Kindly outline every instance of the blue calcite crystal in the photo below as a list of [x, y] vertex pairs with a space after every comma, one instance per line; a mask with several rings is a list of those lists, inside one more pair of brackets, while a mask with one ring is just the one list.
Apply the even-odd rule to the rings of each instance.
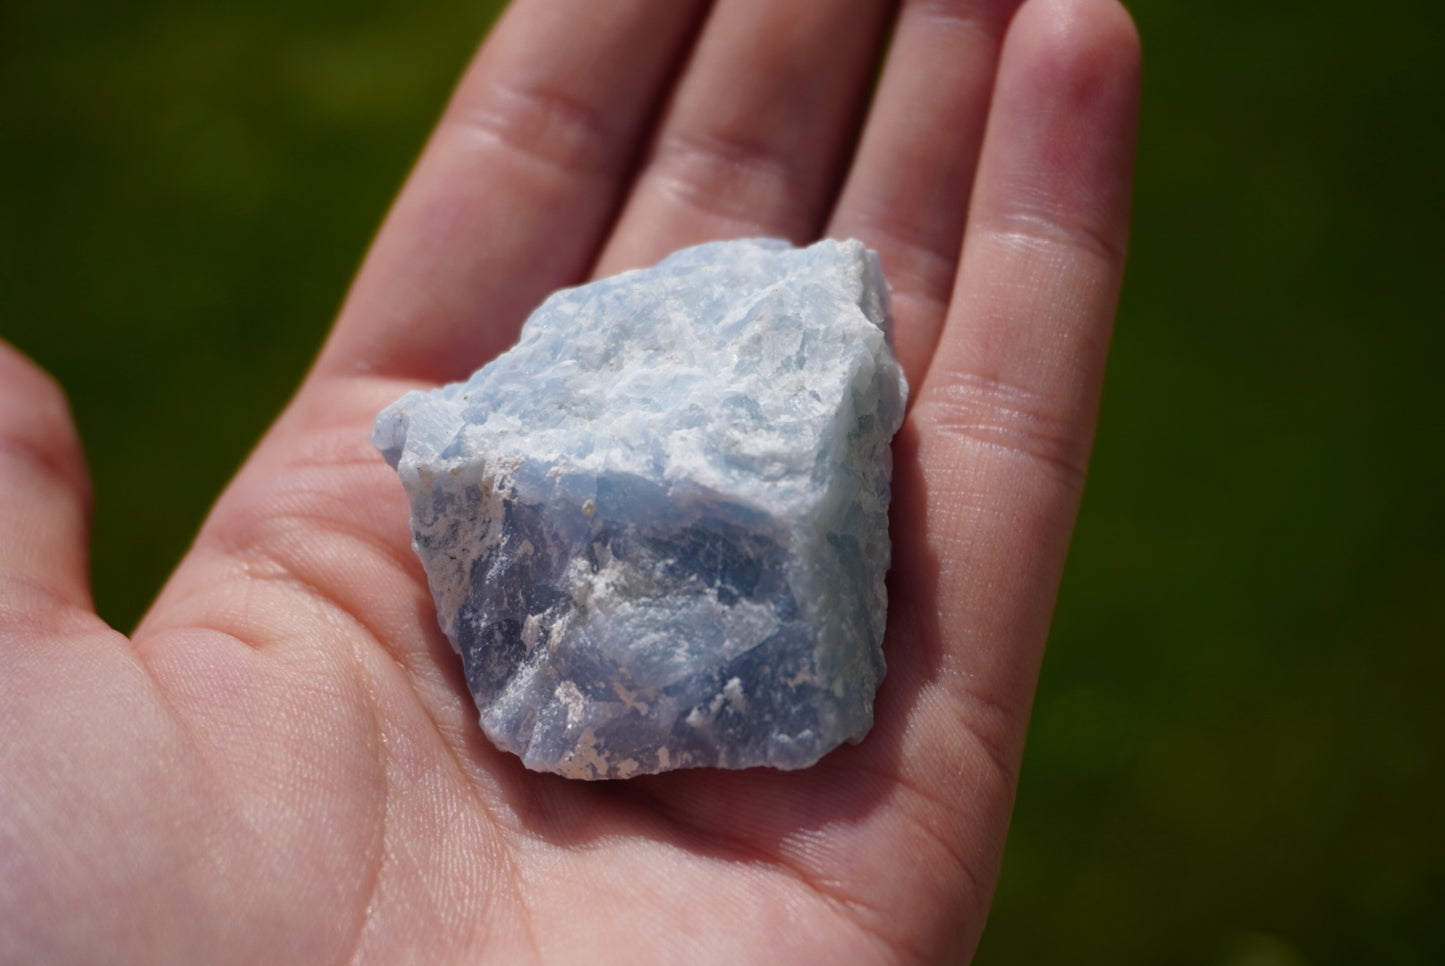
[[823, 241], [801, 250], [771, 239], [706, 244], [675, 253], [660, 264], [554, 294], [529, 318], [515, 347], [461, 383], [406, 395], [379, 414], [372, 440], [398, 472], [410, 499], [414, 545], [424, 563], [442, 627], [460, 654], [486, 735], [534, 769], [587, 779], [623, 777], [697, 766], [801, 768], [868, 731], [883, 660], [892, 437], [902, 421], [907, 386], [887, 343], [887, 290], [875, 255], [858, 242]]

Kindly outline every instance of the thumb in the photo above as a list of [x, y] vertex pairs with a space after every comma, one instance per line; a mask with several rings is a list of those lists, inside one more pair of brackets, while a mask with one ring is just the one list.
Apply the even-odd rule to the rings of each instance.
[[8, 344], [0, 340], [0, 640], [15, 634], [48, 634], [73, 627], [77, 618], [94, 621], [88, 574], [88, 536], [90, 517], [90, 483], [84, 459], [66, 399], [54, 380]]

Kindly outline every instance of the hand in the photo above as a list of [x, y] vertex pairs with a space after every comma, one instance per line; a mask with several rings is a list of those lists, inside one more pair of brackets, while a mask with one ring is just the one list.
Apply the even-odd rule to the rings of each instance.
[[[901, 3], [889, 57], [864, 124], [858, 124], [893, 11], [885, 1], [698, 0], [516, 0], [466, 75], [364, 265], [327, 345], [296, 396], [219, 501], [192, 548], [130, 641], [94, 616], [86, 580], [87, 481], [75, 435], [56, 387], [14, 352], [0, 350], [0, 960], [7, 962], [892, 962], [965, 958], [978, 940], [998, 869], [1035, 678], [1086, 465], [1125, 245], [1137, 79], [1137, 37], [1114, 0], [917, 0]], [[402, 488], [366, 440], [375, 412], [406, 390], [460, 378], [511, 344], [526, 313], [554, 288], [653, 261], [676, 247], [720, 237], [781, 234], [801, 243], [821, 234], [860, 238], [879, 251], [894, 289], [897, 347], [915, 394], [896, 452], [888, 664], [873, 734], [805, 771], [679, 772], [625, 782], [582, 783], [531, 773], [487, 744], [411, 550]]]

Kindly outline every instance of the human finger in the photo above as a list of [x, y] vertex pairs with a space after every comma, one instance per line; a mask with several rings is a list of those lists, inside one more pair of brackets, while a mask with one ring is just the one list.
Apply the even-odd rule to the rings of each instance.
[[611, 0], [515, 0], [468, 70], [365, 261], [316, 370], [317, 375], [368, 373], [433, 381], [459, 378], [511, 344], [525, 315], [551, 290], [583, 280], [604, 237], [649, 121], [707, 6], [705, 0]]
[[957, 270], [965, 219], [1002, 37], [1019, 0], [910, 0], [901, 10], [882, 76], [857, 152], [826, 233], [834, 237], [860, 239], [878, 252], [892, 289], [895, 351], [912, 385], [920, 383], [941, 327]]
[[88, 539], [90, 515], [90, 484], [79, 442], [63, 393], [50, 377], [8, 345], [0, 341], [0, 534], [0, 631], [53, 633], [60, 629], [54, 622], [94, 621], [88, 574]]
[[857, 119], [866, 96], [891, 5], [883, 0], [838, 3], [833, 0], [721, 0], [711, 14], [608, 244], [594, 271], [600, 276], [651, 263], [676, 248], [712, 239], [766, 235], [809, 241], [820, 231], [851, 150]]
[[941, 624], [953, 632], [939, 656], [947, 681], [968, 692], [956, 697], [1021, 713], [1028, 705], [1086, 466], [1124, 259], [1137, 102], [1137, 38], [1127, 14], [1114, 0], [1029, 0], [1020, 11], [1003, 54], [965, 240], [960, 276], [944, 330], [912, 415], [920, 468], [925, 477], [927, 533], [938, 552]]
[[[880, 695], [880, 721], [896, 713], [904, 750], [896, 758], [902, 784], [918, 790], [913, 821], [934, 840], [952, 844], [942, 862], [959, 866], [984, 902], [998, 868], [1031, 701], [1090, 448], [1106, 353], [1123, 268], [1138, 92], [1138, 39], [1127, 13], [1115, 0], [1027, 0], [1011, 24], [1003, 49], [966, 228], [960, 272], [940, 340], [897, 449], [894, 570], [890, 579], [891, 678]], [[960, 941], [973, 942], [982, 923], [981, 910]], [[887, 704], [908, 695], [906, 708]]]

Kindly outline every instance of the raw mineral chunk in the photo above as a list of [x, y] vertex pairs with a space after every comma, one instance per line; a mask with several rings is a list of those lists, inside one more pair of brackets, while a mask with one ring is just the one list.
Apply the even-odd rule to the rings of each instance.
[[710, 243], [675, 253], [657, 265], [555, 293], [529, 318], [515, 347], [461, 383], [406, 395], [378, 415], [372, 440], [398, 472], [410, 499], [414, 545], [424, 564], [442, 628], [459, 652], [488, 737], [532, 768], [578, 778], [616, 778], [698, 766], [801, 768], [868, 731], [883, 662], [892, 437], [902, 421], [907, 386], [887, 343], [887, 291], [876, 256], [857, 241], [824, 241], [800, 250], [776, 239]]

